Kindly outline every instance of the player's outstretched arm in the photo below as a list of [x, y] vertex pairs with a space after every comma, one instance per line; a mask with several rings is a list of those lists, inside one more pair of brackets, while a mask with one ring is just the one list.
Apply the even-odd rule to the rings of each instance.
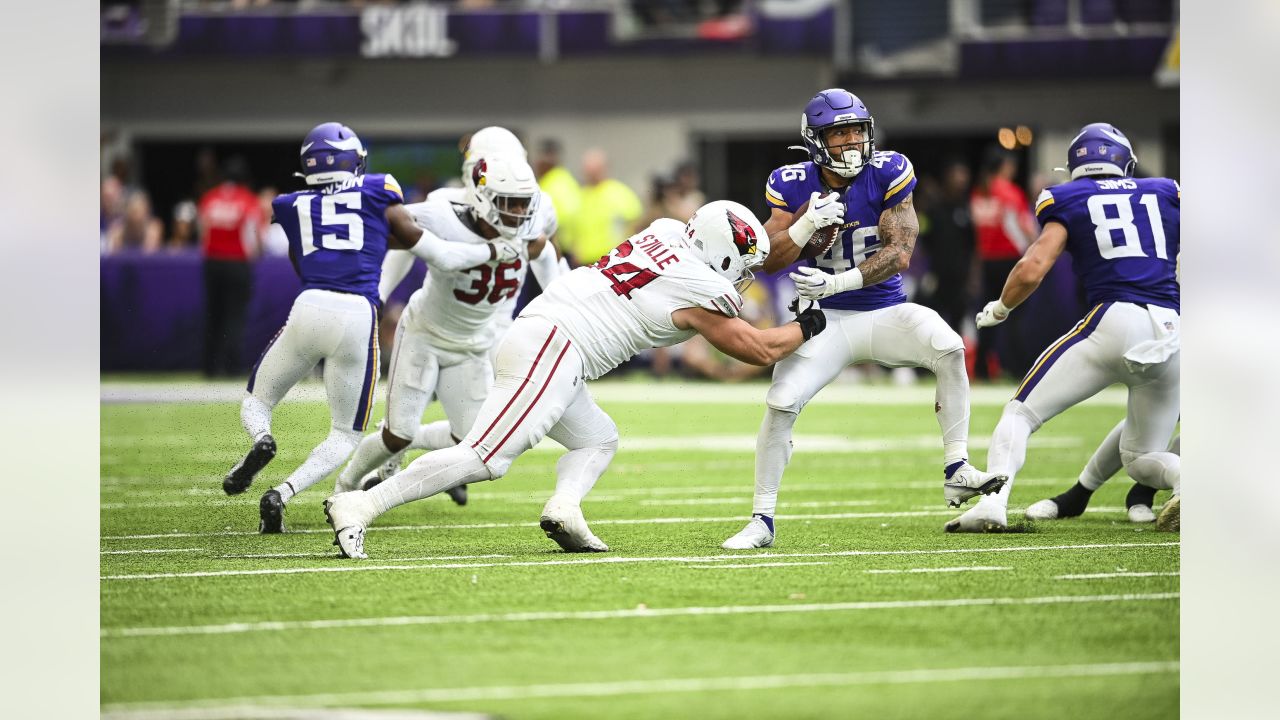
[[437, 267], [449, 271], [456, 271], [474, 267], [491, 260], [512, 261], [519, 256], [518, 251], [508, 243], [488, 243], [484, 245], [447, 241], [418, 226], [403, 205], [391, 205], [385, 213], [391, 232], [389, 247], [407, 250], [424, 259], [430, 267]]
[[1065, 249], [1068, 235], [1066, 228], [1058, 222], [1048, 222], [1039, 236], [1032, 244], [1010, 273], [1000, 297], [1001, 302], [1010, 309], [1017, 307], [1036, 289]]
[[1061, 223], [1050, 221], [1044, 227], [1040, 235], [1014, 267], [1006, 281], [1000, 297], [987, 303], [975, 318], [978, 327], [991, 327], [1004, 321], [1012, 310], [1022, 303], [1035, 291], [1065, 248], [1068, 236], [1067, 229]]
[[736, 359], [752, 365], [765, 366], [775, 363], [793, 352], [808, 339], [825, 328], [825, 316], [816, 308], [801, 314], [796, 320], [777, 327], [763, 330], [758, 329], [739, 318], [730, 318], [722, 314], [701, 308], [685, 308], [672, 313], [673, 321], [679, 329], [693, 329], [707, 339], [714, 347]]

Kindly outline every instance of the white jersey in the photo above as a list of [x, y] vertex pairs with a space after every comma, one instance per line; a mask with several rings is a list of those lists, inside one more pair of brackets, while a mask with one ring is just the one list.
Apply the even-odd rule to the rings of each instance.
[[[494, 318], [502, 314], [511, 316], [528, 270], [528, 242], [536, 239], [550, 223], [551, 232], [555, 231], [555, 214], [548, 198], [539, 201], [539, 212], [527, 236], [518, 237], [519, 257], [509, 262], [490, 261], [465, 270], [450, 272], [437, 267], [429, 269], [422, 288], [416, 291], [409, 300], [416, 329], [426, 334], [434, 346], [451, 351], [480, 352], [487, 350], [497, 337]], [[426, 201], [405, 206], [417, 225], [447, 241], [482, 244], [490, 242], [471, 229], [461, 218], [469, 207], [462, 203], [466, 190], [449, 188], [433, 192]]]
[[736, 318], [744, 302], [732, 284], [695, 256], [684, 244], [684, 224], [672, 219], [660, 219], [613, 250], [597, 264], [579, 268], [557, 279], [521, 313], [521, 317], [540, 317], [551, 321], [566, 333], [583, 358], [585, 378], [596, 379], [645, 349], [675, 345], [691, 337], [696, 331], [676, 328], [671, 313], [684, 308], [701, 307]]

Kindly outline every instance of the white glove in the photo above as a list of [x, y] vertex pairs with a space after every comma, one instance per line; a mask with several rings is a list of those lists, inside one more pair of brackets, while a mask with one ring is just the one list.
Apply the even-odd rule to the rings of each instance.
[[980, 328], [991, 327], [999, 324], [1006, 320], [1012, 309], [1005, 306], [999, 298], [986, 304], [982, 310], [976, 315], [976, 325]]
[[822, 228], [842, 222], [845, 210], [845, 206], [840, 202], [838, 193], [832, 192], [825, 196], [815, 191], [811, 195], [806, 212], [799, 219], [794, 222], [788, 230], [788, 234], [798, 247], [805, 247], [813, 233]]
[[815, 301], [840, 293], [861, 288], [863, 284], [861, 271], [856, 268], [843, 273], [835, 274], [829, 274], [813, 267], [803, 266], [788, 275], [795, 284], [798, 296], [806, 301]]
[[502, 263], [511, 263], [520, 257], [520, 251], [518, 247], [511, 243], [503, 241], [495, 241], [490, 243], [494, 251], [494, 256], [493, 260]]

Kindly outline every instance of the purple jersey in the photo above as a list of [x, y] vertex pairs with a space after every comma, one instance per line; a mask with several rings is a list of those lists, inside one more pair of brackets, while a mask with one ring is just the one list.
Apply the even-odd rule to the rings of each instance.
[[1041, 226], [1051, 221], [1061, 223], [1068, 231], [1067, 250], [1072, 256], [1074, 270], [1084, 285], [1089, 306], [1115, 301], [1148, 304], [1179, 310], [1179, 286], [1175, 274], [1180, 245], [1180, 188], [1173, 180], [1162, 178], [1085, 177], [1043, 190], [1036, 203], [1036, 214]]
[[291, 256], [295, 259], [304, 289], [320, 289], [362, 295], [379, 304], [378, 285], [389, 232], [385, 214], [388, 207], [403, 202], [403, 194], [396, 180], [389, 174], [365, 174], [337, 184], [278, 196], [272, 203], [274, 222], [279, 224], [287, 235]]
[[[898, 204], [912, 193], [916, 183], [913, 167], [905, 156], [891, 151], [877, 151], [866, 168], [852, 179], [850, 185], [840, 193], [846, 209], [837, 240], [826, 254], [807, 262], [829, 273], [842, 273], [858, 265], [879, 250], [878, 223], [882, 212]], [[771, 174], [765, 189], [766, 202], [771, 207], [794, 213], [809, 200], [813, 191], [826, 195], [832, 190], [825, 185], [818, 168], [811, 161], [776, 168]], [[896, 274], [883, 282], [867, 287], [834, 295], [821, 302], [822, 308], [865, 311], [892, 306], [906, 301], [901, 275]]]

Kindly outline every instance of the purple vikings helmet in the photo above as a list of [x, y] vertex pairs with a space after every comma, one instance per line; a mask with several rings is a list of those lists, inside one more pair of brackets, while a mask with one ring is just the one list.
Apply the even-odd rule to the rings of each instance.
[[1136, 156], [1128, 139], [1120, 130], [1108, 123], [1093, 123], [1085, 126], [1072, 141], [1068, 150], [1068, 169], [1073, 180], [1087, 175], [1116, 175], [1129, 177], [1133, 175], [1137, 162]]
[[360, 140], [350, 128], [337, 122], [328, 122], [315, 127], [305, 137], [300, 151], [301, 173], [308, 185], [327, 185], [348, 180], [365, 172], [367, 151]]
[[[863, 102], [856, 96], [842, 89], [835, 88], [821, 91], [808, 102], [802, 115], [801, 133], [804, 146], [795, 148], [805, 150], [815, 164], [829, 169], [846, 178], [853, 178], [870, 162], [874, 149], [874, 120]], [[828, 149], [824, 135], [830, 128], [861, 123], [865, 128], [867, 141]]]

